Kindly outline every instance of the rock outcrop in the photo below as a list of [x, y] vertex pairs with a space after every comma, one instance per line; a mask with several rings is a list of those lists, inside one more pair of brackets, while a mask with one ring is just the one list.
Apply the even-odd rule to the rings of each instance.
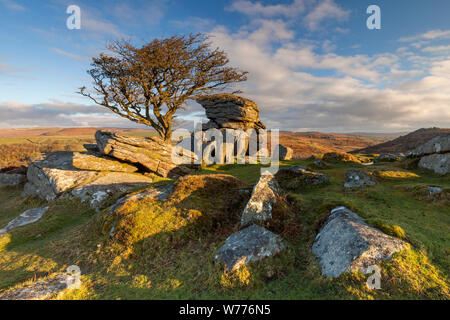
[[78, 152], [73, 154], [73, 166], [78, 169], [93, 171], [102, 171], [123, 172], [132, 173], [138, 171], [138, 168], [130, 164], [125, 163], [103, 156], [93, 155], [95, 154], [81, 153]]
[[317, 257], [322, 268], [322, 273], [327, 277], [337, 277], [347, 271], [356, 271], [365, 272], [368, 267], [375, 264], [380, 261], [388, 259], [395, 253], [407, 247], [407, 244], [403, 241], [385, 234], [379, 230], [370, 226], [359, 216], [355, 213], [344, 207], [339, 207], [332, 210], [330, 216], [316, 237], [312, 250]]
[[431, 170], [438, 174], [443, 175], [450, 173], [450, 135], [446, 135], [442, 136], [439, 136], [432, 139], [423, 145], [408, 153], [407, 157], [420, 158], [418, 165], [419, 167]]
[[315, 172], [310, 170], [306, 167], [300, 166], [294, 166], [292, 167], [281, 167], [276, 174], [277, 181], [281, 187], [290, 190], [297, 190], [313, 186], [321, 185], [329, 183], [330, 180], [328, 176], [324, 174]]
[[16, 186], [23, 183], [27, 181], [26, 175], [22, 174], [14, 174], [4, 173], [0, 173], [0, 187], [11, 186]]
[[254, 223], [258, 223], [266, 221], [272, 218], [272, 211], [274, 203], [276, 202], [280, 192], [279, 185], [274, 175], [266, 171], [265, 171], [258, 180], [253, 189], [251, 197], [243, 211], [241, 222], [241, 226], [246, 226]]
[[0, 229], [0, 236], [5, 234], [9, 232], [10, 230], [33, 223], [39, 220], [48, 209], [48, 207], [45, 207], [41, 208], [36, 208], [27, 210], [21, 214], [16, 218], [9, 222], [4, 228]]
[[68, 276], [64, 274], [60, 274], [58, 275], [44, 280], [40, 280], [33, 283], [24, 287], [0, 293], [0, 300], [47, 300], [52, 298], [67, 288]]
[[[92, 208], [99, 208], [103, 202], [111, 196], [124, 193], [137, 187], [143, 187], [153, 182], [152, 178], [148, 176], [136, 173], [122, 172], [83, 170], [74, 166], [74, 162], [79, 164], [78, 160], [81, 155], [84, 160], [86, 155], [70, 152], [55, 152], [47, 155], [44, 159], [34, 162], [29, 166], [27, 174], [28, 182], [25, 186], [23, 196], [36, 196], [46, 200], [50, 201], [64, 194], [70, 197], [80, 198], [83, 201], [88, 201]], [[111, 160], [104, 159], [91, 155], [87, 155], [88, 159], [94, 159], [90, 168], [100, 169], [101, 163], [108, 163], [115, 171], [119, 168], [133, 168], [133, 166], [122, 165], [122, 163]], [[108, 167], [104, 165], [103, 169], [106, 170]]]
[[[130, 137], [106, 131], [97, 131], [95, 135], [98, 146], [102, 154], [142, 167], [151, 172], [163, 177], [168, 177], [175, 178], [187, 174], [192, 173], [192, 170], [186, 166], [175, 164], [172, 159], [172, 146], [157, 137], [150, 137], [146, 138], [138, 137]], [[190, 162], [193, 156], [183, 153], [183, 157], [188, 157]]]
[[370, 175], [362, 171], [353, 169], [348, 169], [350, 170], [346, 170], [345, 177], [344, 187], [347, 188], [357, 188], [365, 186], [372, 186], [377, 184], [377, 181]]
[[223, 263], [227, 272], [231, 272], [236, 270], [252, 261], [258, 261], [276, 254], [282, 251], [286, 246], [280, 236], [273, 233], [260, 226], [254, 224], [228, 237], [225, 243], [216, 253], [214, 257], [217, 260]]
[[206, 116], [210, 121], [203, 126], [203, 130], [214, 128], [219, 129], [240, 129], [244, 130], [251, 129], [266, 129], [265, 125], [260, 121], [259, 114], [259, 108], [253, 101], [236, 95], [225, 93], [212, 95], [202, 97], [196, 100], [205, 110]]

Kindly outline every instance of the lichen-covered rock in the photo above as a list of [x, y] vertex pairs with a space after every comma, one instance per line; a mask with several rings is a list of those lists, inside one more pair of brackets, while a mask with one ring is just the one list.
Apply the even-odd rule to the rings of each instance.
[[[149, 137], [145, 138], [139, 137], [130, 137], [106, 131], [97, 131], [95, 135], [99, 149], [103, 154], [117, 159], [144, 167], [150, 171], [160, 176], [175, 178], [193, 172], [186, 166], [177, 164], [172, 161], [172, 146], [157, 137]], [[192, 159], [193, 155], [183, 153], [183, 157], [187, 157], [189, 161]]]
[[121, 172], [125, 172], [132, 173], [138, 171], [138, 168], [130, 164], [125, 163], [106, 157], [99, 156], [91, 154], [83, 153], [79, 153], [77, 152], [73, 154], [73, 166], [79, 169], [93, 171], [104, 171]]
[[408, 153], [409, 158], [410, 157], [418, 157], [426, 155], [444, 153], [450, 153], [450, 134], [442, 136], [438, 136], [432, 139], [423, 145], [419, 147]]
[[350, 170], [346, 170], [345, 177], [344, 187], [347, 188], [356, 188], [366, 186], [372, 186], [377, 184], [377, 181], [370, 175], [362, 171], [353, 169], [348, 169]]
[[0, 173], [0, 187], [11, 186], [16, 186], [23, 183], [27, 181], [26, 175], [22, 174], [14, 174], [4, 173]]
[[422, 157], [419, 162], [418, 166], [422, 168], [428, 169], [433, 171], [438, 174], [443, 175], [450, 173], [450, 153], [440, 154], [436, 153], [436, 154], [427, 155]]
[[385, 234], [379, 230], [368, 225], [364, 220], [355, 213], [344, 207], [339, 207], [332, 210], [328, 219], [316, 237], [311, 251], [317, 256], [322, 269], [322, 273], [327, 277], [337, 277], [347, 271], [356, 271], [365, 272], [368, 267], [377, 263], [388, 259], [395, 253], [407, 247], [407, 244], [403, 241]]
[[109, 212], [104, 218], [102, 224], [102, 230], [106, 233], [107, 231], [110, 237], [114, 237], [115, 233], [115, 225], [114, 216], [119, 209], [124, 206], [128, 202], [136, 201], [140, 201], [145, 199], [164, 201], [172, 194], [174, 189], [172, 183], [167, 185], [163, 185], [150, 188], [140, 192], [125, 196], [116, 201], [116, 203], [109, 208]]
[[305, 167], [301, 166], [294, 166], [292, 167], [281, 167], [276, 174], [277, 181], [281, 187], [290, 190], [297, 190], [308, 187], [327, 184], [330, 180], [328, 176], [324, 174], [312, 171]]
[[[97, 177], [101, 173], [92, 171], [85, 171], [78, 169], [73, 166], [73, 152], [54, 152], [47, 155], [44, 159], [31, 163], [29, 167], [28, 166], [27, 176], [29, 183], [25, 188], [31, 195], [36, 194], [43, 199], [49, 201], [54, 199], [61, 194], [77, 185], [80, 185]], [[26, 191], [23, 195], [28, 195]]]
[[27, 210], [21, 214], [16, 218], [9, 222], [6, 227], [0, 229], [0, 236], [5, 234], [9, 232], [10, 230], [33, 223], [39, 220], [48, 209], [48, 207], [45, 207], [41, 208], [36, 208]]
[[255, 102], [248, 99], [231, 94], [225, 93], [213, 95], [205, 96], [195, 100], [205, 108], [206, 115], [209, 120], [209, 122], [203, 126], [203, 130], [214, 128], [220, 129], [223, 128], [248, 130], [246, 129], [266, 129], [265, 125], [260, 121], [259, 114], [259, 109]]
[[231, 272], [236, 270], [252, 261], [258, 261], [276, 254], [282, 251], [286, 246], [281, 237], [257, 225], [252, 225], [228, 237], [225, 243], [216, 253], [214, 257], [217, 260], [225, 264], [226, 271]]
[[0, 293], [0, 300], [43, 300], [50, 299], [54, 297], [59, 293], [66, 289], [68, 281], [68, 276], [64, 274], [59, 274], [59, 275], [43, 280], [37, 281], [29, 285], [16, 289]]
[[351, 154], [342, 152], [329, 152], [331, 153], [327, 153], [323, 156], [322, 160], [326, 162], [338, 162], [347, 163], [347, 162], [360, 164], [361, 162], [358, 158]]
[[265, 171], [260, 177], [255, 185], [250, 199], [244, 209], [241, 220], [241, 226], [246, 226], [253, 223], [257, 223], [266, 221], [272, 218], [272, 209], [280, 193], [279, 185], [274, 175], [267, 171]]

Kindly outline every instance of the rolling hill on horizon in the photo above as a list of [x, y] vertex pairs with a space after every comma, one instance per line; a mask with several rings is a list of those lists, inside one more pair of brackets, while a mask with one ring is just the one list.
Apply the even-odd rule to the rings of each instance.
[[431, 128], [423, 128], [399, 137], [393, 140], [381, 143], [380, 144], [359, 149], [353, 151], [350, 153], [358, 153], [369, 154], [373, 153], [377, 154], [386, 153], [405, 153], [414, 149], [422, 145], [437, 136], [448, 134], [450, 134], [450, 128], [438, 128], [435, 127]]

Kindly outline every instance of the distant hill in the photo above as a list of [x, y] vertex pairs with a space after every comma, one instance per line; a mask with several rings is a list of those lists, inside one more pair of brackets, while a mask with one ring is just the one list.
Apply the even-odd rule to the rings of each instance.
[[354, 150], [351, 153], [379, 154], [384, 153], [405, 153], [414, 149], [427, 142], [433, 138], [437, 136], [448, 134], [450, 133], [450, 129], [432, 128], [423, 128], [418, 130], [397, 138], [393, 140], [382, 143], [376, 145]]
[[150, 135], [156, 131], [149, 129], [113, 128], [80, 127], [67, 128], [61, 127], [38, 127], [34, 128], [20, 128], [4, 129], [0, 129], [0, 138], [20, 138], [25, 137], [29, 138], [34, 137], [43, 137], [66, 136], [93, 136], [97, 130], [101, 129], [105, 129], [110, 130], [116, 132], [120, 132], [132, 135]]
[[382, 143], [391, 139], [383, 136], [377, 136], [373, 137], [367, 136], [362, 136], [351, 134], [341, 134], [317, 132], [280, 132], [280, 144], [293, 148], [295, 159], [302, 159], [310, 157], [312, 155], [319, 156], [329, 152], [333, 152], [337, 151], [342, 152], [348, 152], [360, 148], [364, 148]]

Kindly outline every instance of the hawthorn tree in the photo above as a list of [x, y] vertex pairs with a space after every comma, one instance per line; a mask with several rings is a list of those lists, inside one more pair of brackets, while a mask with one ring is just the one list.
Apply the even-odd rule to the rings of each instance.
[[111, 51], [112, 55], [101, 54], [93, 58], [91, 63], [92, 69], [88, 70], [88, 74], [93, 78], [93, 90], [88, 90], [84, 87], [80, 88], [79, 93], [91, 99], [97, 104], [108, 108], [117, 114], [137, 123], [143, 124], [153, 127], [165, 141], [170, 141], [176, 112], [185, 108], [187, 100], [224, 90], [233, 84], [247, 80], [247, 72], [239, 69], [227, 66], [229, 60], [224, 52], [218, 48], [212, 49], [208, 36], [201, 34], [190, 34], [161, 39], [155, 39], [149, 43], [139, 48], [124, 40], [116, 41], [107, 47]]

